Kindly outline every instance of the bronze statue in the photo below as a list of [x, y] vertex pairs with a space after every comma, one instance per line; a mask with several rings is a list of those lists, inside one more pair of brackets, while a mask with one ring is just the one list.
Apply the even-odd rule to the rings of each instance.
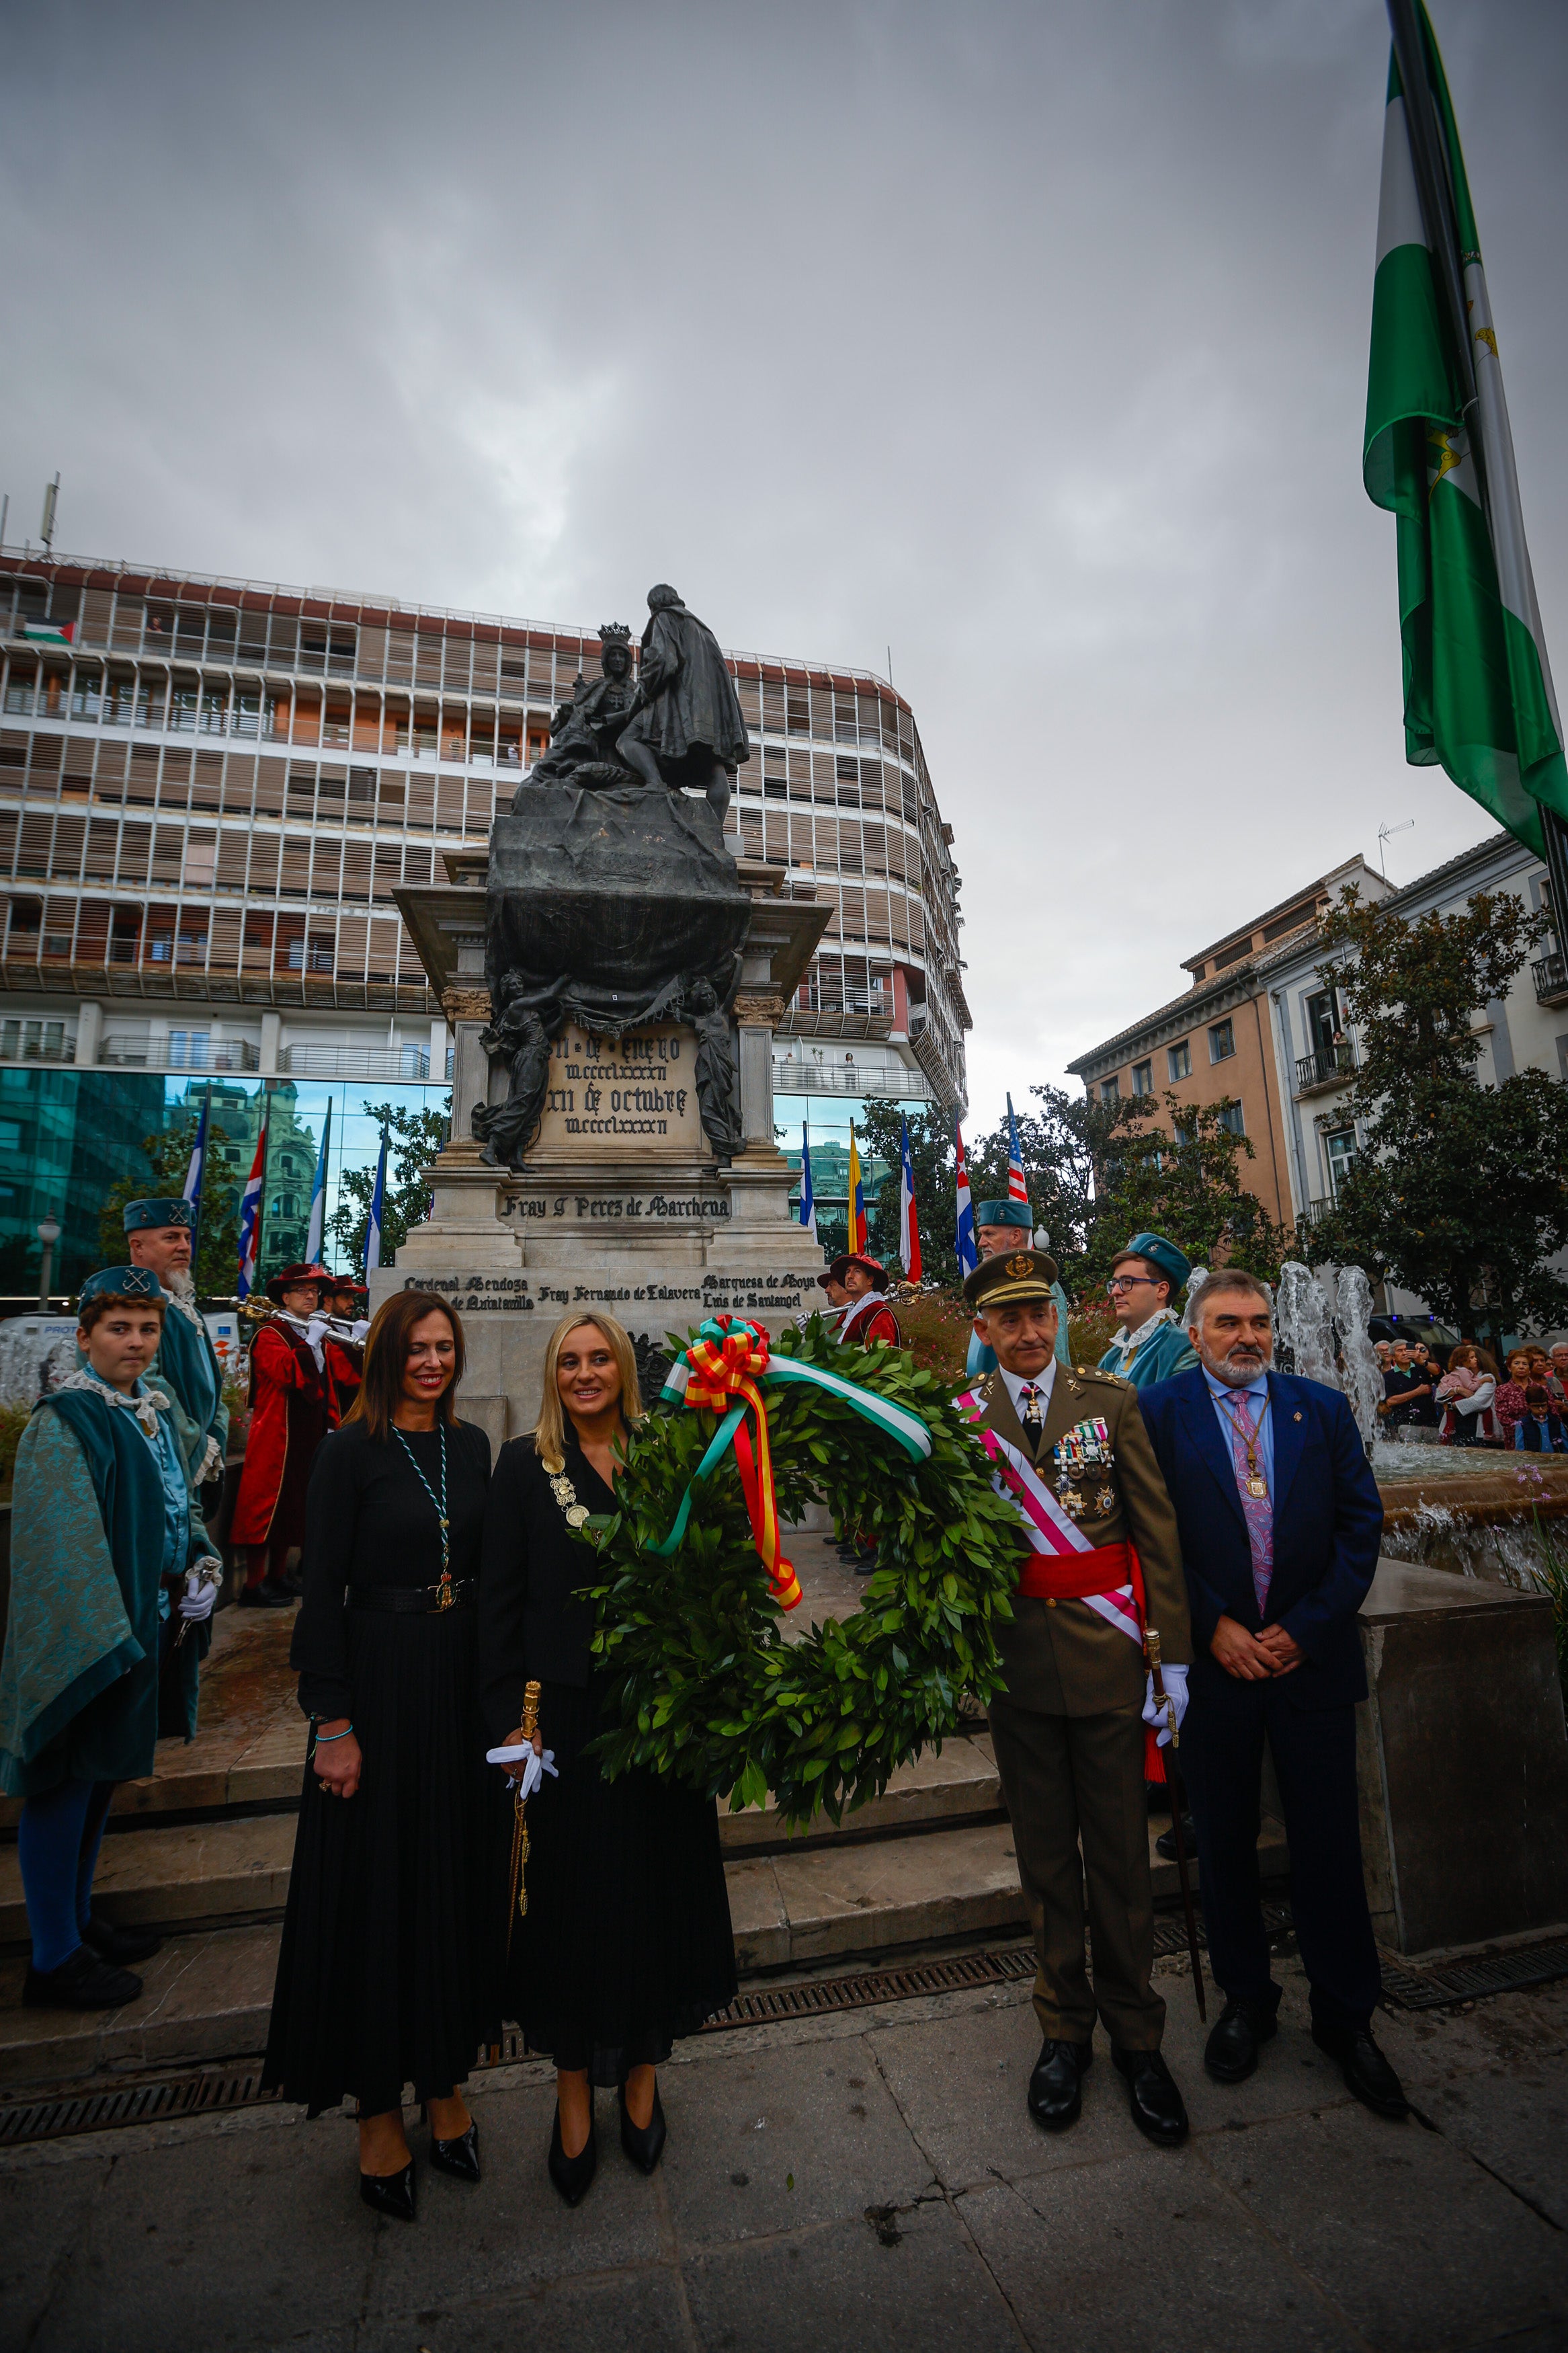
[[722, 826], [731, 798], [731, 781], [739, 765], [750, 758], [749, 738], [736, 691], [714, 634], [687, 609], [674, 587], [660, 583], [648, 591], [649, 622], [643, 635], [636, 712], [619, 736], [616, 754], [649, 785], [701, 790]]
[[579, 672], [571, 700], [559, 705], [552, 722], [550, 748], [531, 769], [521, 791], [546, 784], [574, 783], [590, 788], [630, 780], [633, 771], [617, 754], [617, 739], [638, 704], [638, 690], [631, 681], [630, 628], [619, 623], [600, 626], [602, 675], [591, 683]]

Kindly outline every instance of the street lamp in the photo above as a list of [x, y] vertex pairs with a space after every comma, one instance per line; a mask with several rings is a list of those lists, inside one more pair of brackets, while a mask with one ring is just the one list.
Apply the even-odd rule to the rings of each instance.
[[41, 1246], [39, 1285], [39, 1305], [42, 1310], [48, 1306], [54, 1246], [60, 1237], [61, 1228], [51, 1213], [47, 1215], [37, 1226], [37, 1231]]

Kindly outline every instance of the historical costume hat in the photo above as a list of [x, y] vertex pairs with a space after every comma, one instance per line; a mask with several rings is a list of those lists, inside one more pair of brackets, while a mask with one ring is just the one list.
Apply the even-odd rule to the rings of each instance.
[[285, 1268], [269, 1279], [265, 1286], [266, 1296], [276, 1306], [282, 1305], [282, 1293], [287, 1289], [310, 1283], [333, 1288], [339, 1287], [336, 1279], [328, 1269], [317, 1262], [299, 1262]]
[[122, 1265], [101, 1269], [90, 1275], [83, 1285], [79, 1297], [79, 1311], [92, 1299], [100, 1296], [123, 1297], [155, 1303], [166, 1302], [166, 1295], [155, 1273], [149, 1267]]
[[179, 1198], [153, 1197], [128, 1202], [123, 1212], [123, 1229], [127, 1234], [139, 1230], [174, 1228], [193, 1229], [195, 1222], [195, 1203]]
[[1131, 1258], [1137, 1257], [1145, 1260], [1170, 1282], [1172, 1301], [1187, 1282], [1191, 1271], [1191, 1262], [1176, 1246], [1164, 1237], [1150, 1232], [1142, 1232], [1133, 1236], [1113, 1260], [1113, 1269]]
[[973, 1311], [983, 1314], [994, 1306], [1041, 1303], [1056, 1304], [1052, 1288], [1058, 1279], [1058, 1264], [1047, 1253], [1032, 1248], [1003, 1252], [985, 1260], [966, 1277], [963, 1286], [964, 1299]]
[[329, 1287], [335, 1293], [351, 1292], [362, 1297], [368, 1297], [368, 1286], [349, 1273], [331, 1275], [328, 1279]]
[[886, 1291], [889, 1286], [889, 1275], [880, 1262], [866, 1252], [847, 1252], [835, 1259], [827, 1270], [828, 1278], [842, 1284], [845, 1273], [852, 1266], [858, 1266], [870, 1276], [873, 1287], [876, 1291]]
[[1012, 1226], [1032, 1231], [1034, 1223], [1032, 1209], [1029, 1203], [1009, 1199], [982, 1201], [974, 1207], [974, 1221], [976, 1229], [985, 1227]]

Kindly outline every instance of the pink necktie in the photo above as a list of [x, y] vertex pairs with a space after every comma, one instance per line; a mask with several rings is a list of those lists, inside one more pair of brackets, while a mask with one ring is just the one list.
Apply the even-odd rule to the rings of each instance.
[[1269, 1495], [1256, 1496], [1248, 1493], [1247, 1482], [1251, 1474], [1248, 1461], [1248, 1440], [1253, 1441], [1253, 1456], [1258, 1457], [1255, 1425], [1244, 1395], [1232, 1391], [1226, 1399], [1232, 1418], [1233, 1467], [1248, 1534], [1254, 1588], [1260, 1618], [1265, 1617], [1273, 1566], [1272, 1503]]

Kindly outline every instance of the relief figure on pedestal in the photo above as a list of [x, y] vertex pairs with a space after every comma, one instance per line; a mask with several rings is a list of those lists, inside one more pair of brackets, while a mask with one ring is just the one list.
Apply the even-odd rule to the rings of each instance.
[[523, 993], [513, 976], [507, 975], [499, 983], [500, 1009], [480, 1039], [488, 1056], [506, 1056], [510, 1069], [510, 1089], [506, 1100], [499, 1105], [476, 1104], [471, 1115], [471, 1132], [483, 1147], [481, 1157], [491, 1166], [519, 1167], [539, 1131], [549, 1082], [551, 1036], [538, 1009], [521, 1001]]
[[735, 1110], [735, 1071], [730, 1021], [710, 980], [698, 979], [689, 987], [681, 1018], [689, 1023], [696, 1033], [695, 1083], [703, 1129], [721, 1157], [730, 1157], [740, 1150], [744, 1137]]

